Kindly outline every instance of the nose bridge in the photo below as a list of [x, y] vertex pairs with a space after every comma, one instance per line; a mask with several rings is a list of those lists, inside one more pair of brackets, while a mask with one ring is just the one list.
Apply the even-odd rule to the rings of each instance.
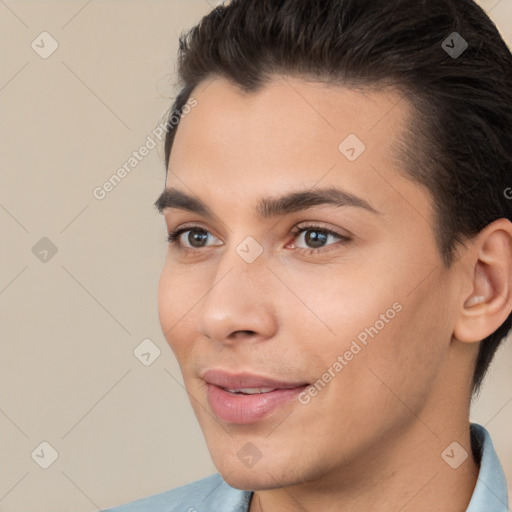
[[202, 301], [199, 320], [199, 330], [208, 337], [217, 341], [226, 342], [233, 338], [234, 334], [241, 331], [252, 331], [254, 337], [260, 339], [271, 337], [276, 325], [275, 313], [269, 288], [271, 274], [266, 267], [266, 259], [261, 247], [254, 239], [243, 241], [235, 247], [229, 248], [222, 255], [215, 271], [210, 287]]

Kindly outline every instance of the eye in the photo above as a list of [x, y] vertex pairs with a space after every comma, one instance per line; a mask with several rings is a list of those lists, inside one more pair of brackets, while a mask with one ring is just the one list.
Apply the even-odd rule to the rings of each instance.
[[[345, 243], [350, 242], [350, 238], [325, 227], [314, 225], [296, 227], [292, 232], [294, 240], [290, 247], [309, 253], [314, 253], [321, 252], [323, 248], [337, 243], [335, 242]], [[191, 251], [195, 251], [212, 246], [217, 246], [222, 245], [221, 241], [207, 230], [199, 226], [187, 226], [176, 229], [167, 236], [167, 242], [176, 246], [180, 249], [186, 252]]]
[[204, 228], [198, 227], [183, 227], [175, 230], [167, 236], [167, 242], [173, 244], [179, 245], [186, 249], [200, 249], [204, 247], [208, 247], [210, 245], [222, 245], [219, 243], [214, 243], [208, 244], [208, 240], [209, 236], [215, 240], [220, 241]]
[[344, 242], [348, 242], [350, 238], [334, 231], [320, 226], [309, 225], [307, 226], [298, 227], [292, 232], [296, 238], [295, 246], [299, 249], [311, 250], [320, 249], [329, 245], [332, 245], [338, 241]]

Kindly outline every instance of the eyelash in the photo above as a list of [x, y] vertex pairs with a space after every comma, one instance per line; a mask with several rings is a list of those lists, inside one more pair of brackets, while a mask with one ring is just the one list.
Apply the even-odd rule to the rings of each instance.
[[[196, 253], [205, 248], [192, 248], [179, 245], [179, 240], [180, 235], [188, 231], [196, 231], [209, 233], [209, 231], [199, 226], [185, 226], [177, 229], [167, 235], [166, 239], [167, 243], [177, 246], [182, 251], [185, 253]], [[339, 243], [346, 244], [352, 240], [348, 237], [340, 234], [334, 231], [324, 227], [316, 225], [308, 225], [304, 226], [296, 227], [290, 233], [296, 238], [302, 233], [308, 231], [314, 231], [329, 235], [339, 239]], [[319, 248], [308, 248], [298, 247], [294, 249], [308, 255], [321, 253], [331, 249], [333, 245], [337, 245], [337, 243], [335, 242]]]

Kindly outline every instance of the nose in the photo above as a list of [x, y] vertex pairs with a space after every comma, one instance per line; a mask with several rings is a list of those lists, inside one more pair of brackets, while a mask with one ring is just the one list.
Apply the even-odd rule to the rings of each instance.
[[207, 284], [208, 289], [199, 309], [198, 329], [205, 336], [213, 341], [226, 345], [236, 344], [243, 340], [254, 343], [266, 340], [274, 336], [278, 325], [276, 315], [273, 290], [272, 274], [266, 266], [264, 253], [255, 261], [247, 263], [233, 249], [223, 256], [216, 269], [213, 280]]

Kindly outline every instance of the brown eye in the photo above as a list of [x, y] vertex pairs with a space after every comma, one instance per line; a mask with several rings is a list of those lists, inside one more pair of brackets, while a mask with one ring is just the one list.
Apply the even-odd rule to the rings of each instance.
[[327, 242], [328, 238], [327, 234], [318, 230], [309, 229], [303, 233], [305, 233], [304, 240], [307, 245], [312, 248], [318, 248], [323, 246]]
[[349, 238], [333, 231], [329, 229], [318, 226], [304, 226], [296, 228], [295, 232], [293, 233], [296, 238], [296, 246], [300, 249], [312, 249], [310, 250], [320, 249], [333, 244], [339, 241], [346, 242], [350, 240]]
[[[207, 230], [200, 227], [186, 227], [182, 228], [179, 228], [168, 235], [167, 240], [170, 243], [180, 246], [185, 249], [199, 249], [207, 247], [211, 245], [221, 245], [220, 241]], [[209, 237], [215, 241], [212, 243], [208, 244]]]
[[198, 248], [203, 247], [206, 243], [208, 236], [208, 232], [204, 231], [194, 230], [188, 230], [188, 236], [185, 237], [188, 243], [192, 247]]

